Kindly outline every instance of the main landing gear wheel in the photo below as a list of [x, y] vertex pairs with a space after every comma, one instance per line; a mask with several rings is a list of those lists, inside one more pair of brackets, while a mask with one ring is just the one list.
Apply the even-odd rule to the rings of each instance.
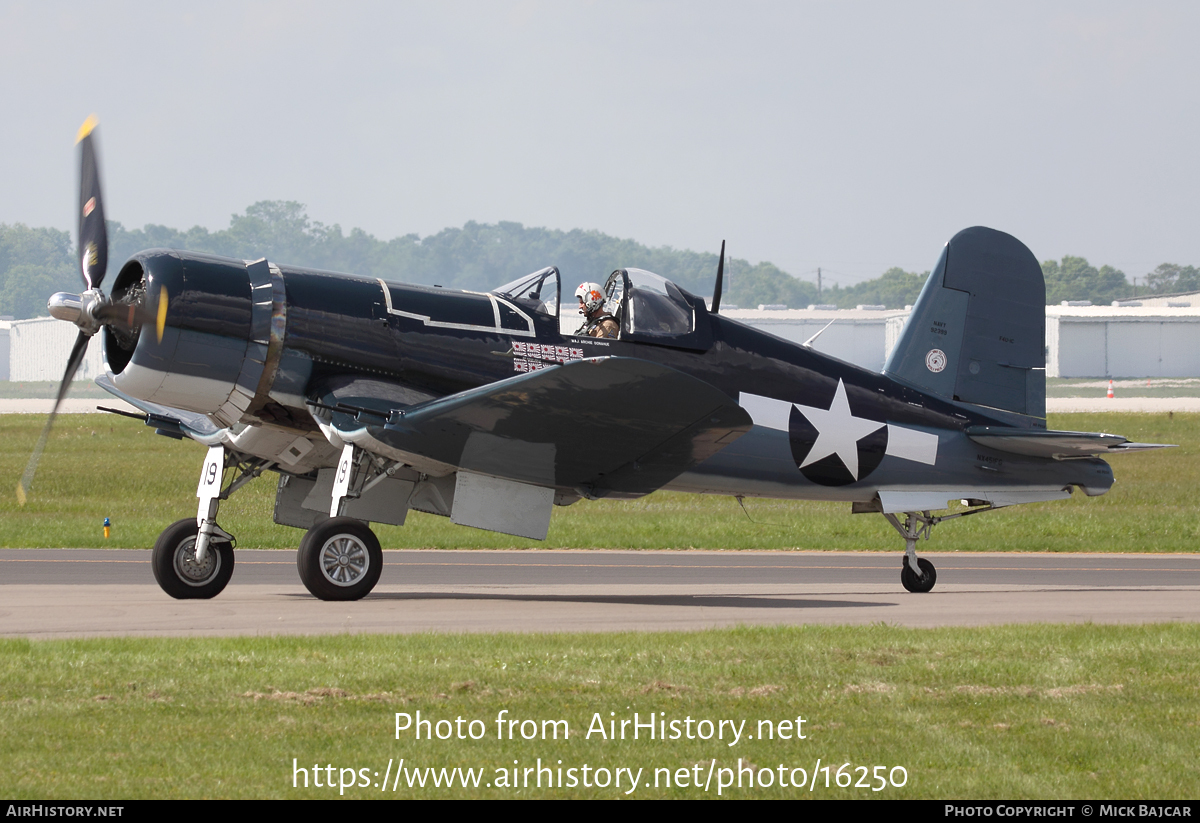
[[936, 582], [936, 571], [934, 565], [929, 561], [923, 558], [918, 559], [918, 566], [923, 576], [918, 577], [909, 566], [907, 558], [902, 561], [901, 583], [907, 591], [915, 593], [926, 593], [932, 590]]
[[378, 582], [382, 568], [382, 552], [378, 539], [364, 522], [350, 517], [336, 517], [322, 522], [308, 531], [300, 543], [297, 559], [299, 575], [306, 588], [317, 598], [329, 601], [347, 601], [360, 599], [369, 593]]
[[176, 599], [212, 599], [225, 588], [232, 576], [234, 567], [234, 552], [230, 543], [212, 538], [202, 564], [195, 563], [196, 540], [199, 530], [194, 517], [176, 522], [163, 531], [157, 540], [152, 553], [152, 568], [156, 580], [165, 593]]

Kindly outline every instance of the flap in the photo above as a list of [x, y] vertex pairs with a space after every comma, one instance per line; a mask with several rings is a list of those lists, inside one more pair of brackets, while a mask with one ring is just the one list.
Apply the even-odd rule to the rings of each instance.
[[966, 433], [971, 440], [981, 445], [1001, 451], [1028, 456], [1058, 459], [1081, 458], [1099, 456], [1107, 454], [1172, 447], [1167, 444], [1130, 443], [1125, 437], [1113, 434], [980, 426], [967, 428]]
[[412, 455], [476, 473], [549, 487], [586, 488], [594, 497], [616, 492], [643, 494], [655, 490], [725, 447], [751, 428], [751, 418], [733, 399], [709, 384], [668, 367], [632, 358], [594, 358], [560, 365], [514, 377], [393, 413], [385, 425], [363, 425], [347, 415], [334, 414], [334, 422], [368, 432], [378, 447], [386, 447], [397, 460]]

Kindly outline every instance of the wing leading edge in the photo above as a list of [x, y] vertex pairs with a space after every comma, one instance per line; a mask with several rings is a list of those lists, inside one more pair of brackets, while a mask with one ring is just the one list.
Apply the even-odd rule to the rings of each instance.
[[189, 438], [208, 445], [217, 444], [221, 429], [212, 423], [207, 416], [170, 407], [136, 398], [116, 388], [109, 375], [103, 374], [95, 377], [95, 383], [108, 392], [146, 413], [146, 421], [148, 425], [156, 425], [159, 431], [169, 436]]

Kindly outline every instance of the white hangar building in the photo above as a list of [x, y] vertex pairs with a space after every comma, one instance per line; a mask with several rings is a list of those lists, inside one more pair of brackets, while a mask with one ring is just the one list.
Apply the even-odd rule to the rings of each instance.
[[[1200, 377], [1200, 298], [1196, 306], [1144, 306], [1127, 303], [1111, 306], [1048, 306], [1046, 310], [1046, 375], [1055, 378], [1085, 378]], [[899, 335], [906, 317], [889, 319], [887, 346], [889, 352]]]
[[722, 309], [721, 314], [794, 342], [803, 343], [820, 333], [812, 345], [813, 349], [877, 372], [882, 370], [888, 350], [887, 327], [890, 320], [898, 321], [901, 325], [908, 315], [908, 310], [887, 310], [865, 307], [841, 310], [824, 307], [815, 307], [811, 309]]
[[[1195, 305], [1182, 305], [1188, 296], [1174, 296], [1157, 301], [1164, 305], [1139, 305], [1132, 301], [1113, 306], [1048, 306], [1046, 310], [1046, 377], [1084, 378], [1200, 377], [1200, 295], [1193, 295]], [[875, 310], [863, 308], [848, 310], [729, 310], [722, 314], [801, 344], [832, 321], [836, 321], [813, 342], [813, 348], [875, 371], [881, 371], [908, 318], [909, 310]]]
[[1093, 377], [1124, 378], [1161, 377], [1200, 377], [1200, 307], [1166, 306], [1137, 306], [1126, 303], [1118, 306], [1048, 306], [1046, 319], [1047, 377]]
[[[0, 379], [12, 382], [31, 382], [42, 381], [58, 383], [62, 377], [79, 330], [73, 324], [47, 317], [24, 320], [0, 321]], [[99, 341], [94, 341], [89, 347], [74, 379], [90, 381], [103, 372], [103, 358]]]

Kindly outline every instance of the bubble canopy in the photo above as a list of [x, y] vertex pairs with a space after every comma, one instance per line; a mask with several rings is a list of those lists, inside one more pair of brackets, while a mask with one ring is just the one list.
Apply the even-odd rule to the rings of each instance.
[[[623, 340], [702, 349], [707, 348], [708, 334], [698, 334], [697, 313], [703, 311], [703, 301], [686, 292], [671, 281], [655, 273], [639, 268], [626, 268], [613, 271], [604, 282], [605, 311], [614, 316], [620, 327], [619, 338]], [[495, 288], [492, 293], [533, 312], [560, 317], [561, 331], [563, 335], [580, 335], [574, 302], [562, 305], [562, 277], [557, 267], [547, 267]]]

